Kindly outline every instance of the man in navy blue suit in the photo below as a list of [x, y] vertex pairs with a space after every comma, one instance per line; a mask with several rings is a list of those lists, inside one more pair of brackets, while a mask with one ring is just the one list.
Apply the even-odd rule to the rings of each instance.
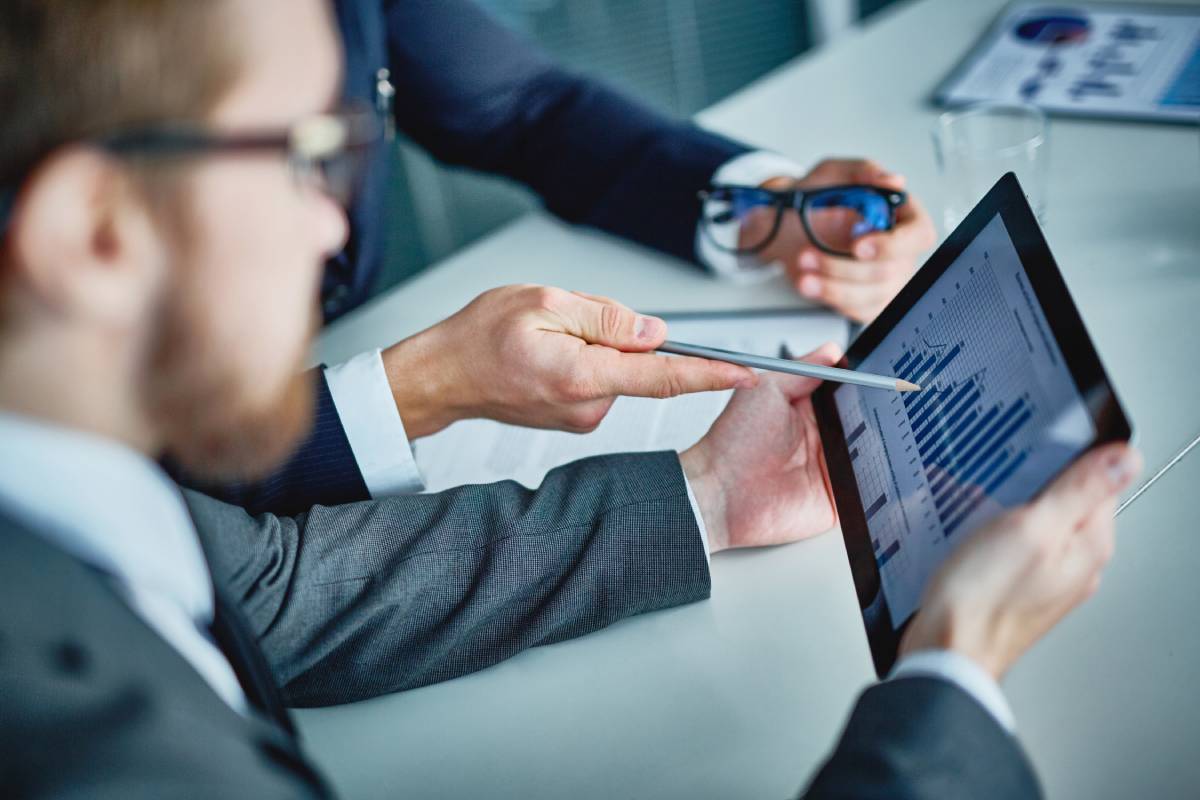
[[[868, 160], [825, 160], [808, 172], [780, 155], [760, 151], [650, 110], [597, 81], [568, 71], [507, 30], [468, 0], [334, 0], [346, 56], [345, 100], [376, 107], [402, 133], [443, 162], [507, 176], [532, 188], [550, 212], [571, 223], [588, 225], [683, 259], [721, 276], [756, 276], [783, 269], [798, 292], [860, 321], [873, 317], [908, 279], [918, 254], [933, 244], [933, 225], [915, 198], [898, 209], [895, 229], [857, 239], [853, 259], [823, 253], [801, 234], [787, 237], [764, 258], [721, 253], [697, 230], [701, 209], [697, 192], [716, 182], [781, 188], [859, 183], [902, 189], [904, 180]], [[506, 287], [486, 293], [455, 316], [409, 339], [323, 370], [314, 432], [285, 466], [264, 483], [202, 488], [254, 510], [295, 511], [308, 507], [418, 490], [422, 488], [408, 442], [465, 417], [485, 417], [518, 424], [583, 431], [596, 427], [617, 395], [661, 396], [750, 385], [756, 378], [746, 369], [694, 359], [669, 359], [649, 354], [667, 335], [663, 321], [638, 315], [615, 301], [540, 287]], [[332, 320], [365, 300], [384, 256], [388, 155], [383, 145], [374, 152], [351, 214], [351, 233], [342, 252], [328, 264], [321, 294], [325, 320]]]

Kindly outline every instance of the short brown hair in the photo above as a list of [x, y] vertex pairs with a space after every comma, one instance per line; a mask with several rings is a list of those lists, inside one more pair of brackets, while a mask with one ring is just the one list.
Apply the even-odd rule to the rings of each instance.
[[226, 0], [1, 0], [0, 5], [0, 173], [0, 189], [12, 189], [39, 160], [68, 143], [131, 128], [165, 122], [200, 121], [210, 113], [234, 79], [237, 67]]

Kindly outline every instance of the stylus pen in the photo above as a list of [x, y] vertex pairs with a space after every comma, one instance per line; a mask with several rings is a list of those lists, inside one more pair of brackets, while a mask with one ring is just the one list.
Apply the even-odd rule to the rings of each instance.
[[1171, 459], [1150, 478], [1143, 483], [1135, 492], [1119, 505], [1114, 513], [1114, 517], [1119, 515], [1153, 485], [1157, 480], [1178, 463], [1194, 448], [1200, 443], [1200, 435], [1194, 438], [1179, 452]]
[[667, 341], [657, 348], [659, 352], [710, 359], [755, 368], [816, 378], [823, 380], [861, 385], [867, 387], [903, 392], [920, 391], [920, 386], [901, 379], [798, 361], [773, 358], [678, 342]]

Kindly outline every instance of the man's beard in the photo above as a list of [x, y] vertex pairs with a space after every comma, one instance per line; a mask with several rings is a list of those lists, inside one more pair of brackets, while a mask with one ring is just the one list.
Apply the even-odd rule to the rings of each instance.
[[[287, 381], [270, 401], [258, 407], [246, 400], [245, 387], [235, 371], [210, 344], [200, 315], [187, 303], [184, 292], [175, 292], [176, 301], [166, 303], [148, 358], [147, 409], [161, 435], [168, 457], [192, 478], [202, 481], [248, 481], [263, 477], [290, 456], [310, 429], [313, 415], [314, 388], [312, 375], [298, 362], [292, 365]], [[315, 330], [317, 315], [314, 304], [310, 331]], [[305, 341], [311, 341], [311, 331]]]

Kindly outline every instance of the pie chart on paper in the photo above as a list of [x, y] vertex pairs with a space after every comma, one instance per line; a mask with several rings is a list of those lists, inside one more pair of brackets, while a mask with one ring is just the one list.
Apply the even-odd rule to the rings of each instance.
[[1090, 24], [1085, 16], [1066, 14], [1040, 14], [1023, 20], [1014, 28], [1014, 36], [1023, 41], [1037, 44], [1054, 45], [1080, 44], [1088, 39]]

